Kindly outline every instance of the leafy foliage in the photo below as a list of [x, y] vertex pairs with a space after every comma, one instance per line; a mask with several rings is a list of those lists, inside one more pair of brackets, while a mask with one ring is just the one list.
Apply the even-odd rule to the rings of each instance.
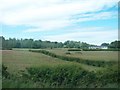
[[108, 46], [111, 48], [115, 48], [118, 49], [119, 48], [120, 50], [120, 41], [113, 41], [115, 42], [110, 42], [112, 43]]
[[[64, 87], [68, 88], [77, 88], [75, 87], [82, 88], [91, 88], [89, 87], [96, 88], [106, 87], [110, 84], [115, 84], [114, 88], [115, 87], [118, 85], [118, 69], [115, 67], [109, 67], [104, 70], [102, 70], [95, 72], [90, 72], [85, 70], [78, 65], [61, 65], [57, 66], [58, 65], [54, 66], [48, 66], [32, 67], [25, 69], [28, 71], [26, 72], [22, 72], [21, 74], [17, 75], [12, 75], [8, 80], [7, 78], [3, 80], [3, 87], [19, 88], [25, 88], [33, 87], [37, 88], [42, 87], [40, 88], [46, 87], [46, 88], [50, 87], [55, 88], [53, 87], [58, 88], [58, 87], [60, 88]], [[113, 89], [113, 86], [112, 87]]]
[[8, 78], [9, 76], [9, 72], [8, 74], [7, 67], [3, 65], [2, 66], [2, 77], [4, 78]]
[[[91, 45], [84, 42], [77, 41], [79, 42], [75, 41], [68, 41], [70, 40], [63, 42], [65, 43], [59, 42], [44, 41], [40, 40], [26, 39], [20, 39], [12, 38], [6, 39], [2, 36], [1, 38], [0, 36], [0, 43], [2, 43], [0, 47], [0, 49], [5, 49], [20, 48], [36, 48], [34, 49], [41, 48], [52, 48], [50, 49], [55, 48], [74, 48], [87, 49], [90, 47], [88, 46], [92, 46]], [[109, 46], [109, 48], [115, 48], [113, 49], [120, 48], [119, 45], [120, 47], [120, 41], [115, 41], [113, 42], [110, 43], [112, 44], [104, 43], [100, 46]]]

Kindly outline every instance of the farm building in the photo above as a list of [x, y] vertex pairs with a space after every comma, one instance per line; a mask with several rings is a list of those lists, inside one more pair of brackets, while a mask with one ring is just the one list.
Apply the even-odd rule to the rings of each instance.
[[89, 49], [108, 49], [108, 47], [106, 46], [90, 46]]
[[101, 49], [108, 49], [108, 47], [106, 46], [101, 46]]

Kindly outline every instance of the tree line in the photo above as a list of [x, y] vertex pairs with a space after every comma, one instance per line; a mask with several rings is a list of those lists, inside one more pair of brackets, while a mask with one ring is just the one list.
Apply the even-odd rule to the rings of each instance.
[[[20, 48], [32, 48], [36, 49], [41, 48], [52, 48], [50, 49], [55, 48], [73, 48], [88, 49], [90, 45], [91, 46], [95, 46], [96, 45], [92, 45], [84, 42], [76, 41], [70, 41], [70, 40], [63, 42], [65, 43], [59, 42], [44, 41], [40, 40], [28, 39], [20, 39], [12, 38], [6, 39], [2, 36], [0, 36], [0, 49], [5, 49]], [[101, 46], [108, 46], [110, 48], [120, 48], [120, 41], [116, 41], [112, 42], [110, 44], [108, 43], [102, 43]]]

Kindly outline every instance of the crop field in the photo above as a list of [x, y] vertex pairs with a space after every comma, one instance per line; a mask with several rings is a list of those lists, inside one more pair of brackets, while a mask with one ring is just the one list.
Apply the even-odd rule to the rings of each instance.
[[[117, 73], [116, 73], [118, 62], [118, 52], [116, 51], [70, 51], [70, 52], [67, 50], [69, 49], [65, 49], [61, 48], [63, 49], [33, 49], [33, 51], [29, 51], [29, 49], [23, 49], [3, 50], [2, 53], [2, 62], [7, 68], [7, 72], [9, 72], [9, 74], [15, 75], [14, 79], [12, 75], [11, 79], [4, 79], [3, 82], [3, 87], [14, 87], [14, 88], [18, 87], [22, 88], [29, 87], [35, 88], [44, 87], [89, 87], [117, 87], [116, 79], [117, 77]], [[107, 66], [101, 66], [103, 65], [97, 66], [96, 67], [96, 63], [99, 61], [106, 61], [108, 62], [103, 64], [106, 64], [112, 61], [115, 62]], [[70, 60], [74, 59], [78, 58], [79, 58], [83, 60], [89, 60], [84, 63], [73, 61]], [[39, 50], [43, 50], [46, 52], [39, 52]], [[95, 61], [95, 65], [92, 64], [92, 61]], [[15, 80], [16, 81], [14, 84], [10, 84]], [[15, 78], [22, 78], [17, 81], [16, 80], [18, 79]], [[109, 75], [111, 75], [111, 77], [105, 77]], [[114, 78], [112, 82], [110, 78]], [[27, 71], [27, 73], [22, 73], [25, 71]], [[30, 83], [28, 83], [26, 85], [26, 81]], [[107, 85], [106, 82], [110, 82]], [[5, 72], [5, 77], [6, 75], [6, 70]], [[68, 52], [70, 53], [68, 54], [67, 54]], [[100, 77], [101, 79], [101, 80], [99, 79]], [[64, 60], [67, 59], [69, 60]], [[22, 84], [20, 83], [23, 82]], [[32, 84], [35, 83], [34, 85]], [[55, 57], [54, 55], [55, 53]]]

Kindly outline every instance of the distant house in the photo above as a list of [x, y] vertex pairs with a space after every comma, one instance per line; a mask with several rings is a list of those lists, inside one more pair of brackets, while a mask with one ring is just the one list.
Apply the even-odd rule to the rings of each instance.
[[108, 49], [108, 47], [106, 46], [90, 46], [89, 49]]
[[108, 47], [106, 46], [101, 46], [101, 49], [108, 49]]
[[100, 49], [100, 46], [90, 46], [89, 49]]

